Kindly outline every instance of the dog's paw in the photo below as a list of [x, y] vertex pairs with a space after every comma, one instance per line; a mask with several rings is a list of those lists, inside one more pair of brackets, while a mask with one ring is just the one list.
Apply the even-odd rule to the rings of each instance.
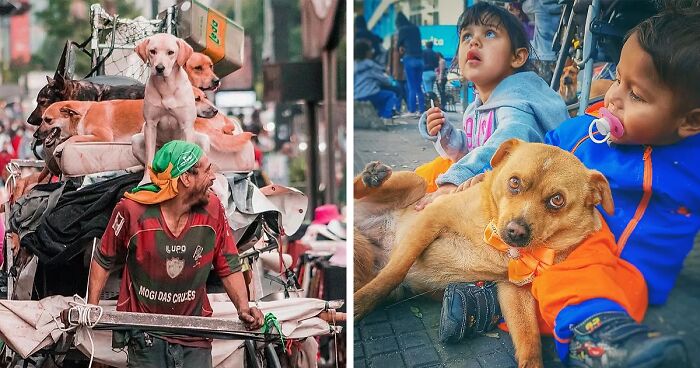
[[392, 168], [378, 161], [374, 161], [369, 163], [368, 163], [362, 173], [362, 180], [366, 187], [378, 187], [385, 181], [389, 178], [392, 172]]

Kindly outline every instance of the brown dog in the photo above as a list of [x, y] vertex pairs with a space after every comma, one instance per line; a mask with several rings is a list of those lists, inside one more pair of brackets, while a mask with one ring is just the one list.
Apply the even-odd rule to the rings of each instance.
[[[144, 99], [145, 86], [139, 83], [135, 84], [120, 84], [110, 85], [105, 83], [126, 83], [128, 78], [117, 76], [101, 76], [90, 78], [86, 80], [77, 80], [65, 79], [60, 73], [56, 73], [54, 78], [47, 77], [47, 83], [37, 94], [36, 102], [37, 106], [30, 115], [27, 121], [30, 125], [39, 126], [44, 112], [54, 102], [71, 100], [88, 101], [103, 101], [121, 99]], [[215, 85], [214, 89], [218, 86], [219, 80], [210, 67], [201, 65], [201, 72], [198, 65], [212, 62], [206, 55], [194, 52], [190, 57], [192, 69], [185, 69], [194, 87], [201, 85], [210, 88]]]
[[220, 86], [220, 80], [214, 72], [212, 60], [206, 55], [202, 53], [193, 53], [187, 61], [185, 65], [185, 70], [193, 87], [194, 86], [204, 91], [215, 91]]
[[[42, 123], [38, 129], [37, 136], [41, 139], [46, 138], [52, 130], [56, 129], [60, 130], [59, 145], [53, 150], [54, 155], [60, 154], [66, 142], [76, 143], [81, 142], [129, 142], [133, 135], [141, 132], [144, 123], [143, 114], [144, 100], [114, 100], [101, 102], [83, 101], [66, 101], [53, 103], [45, 112]], [[228, 153], [240, 151], [252, 137], [251, 133], [243, 132], [216, 110], [200, 89], [193, 88], [197, 110], [199, 115], [212, 117], [210, 118], [196, 118], [194, 126], [196, 132], [209, 136], [212, 148], [220, 152]]]
[[562, 97], [564, 101], [567, 105], [577, 102], [577, 81], [579, 70], [576, 64], [571, 64], [564, 67], [560, 80], [559, 93]]
[[[579, 69], [575, 64], [569, 64], [564, 68], [560, 79], [559, 92], [567, 105], [572, 104], [577, 102], [577, 88]], [[592, 81], [589, 93], [589, 100], [600, 96], [604, 96], [610, 86], [612, 85], [613, 81], [606, 79], [597, 79]]]
[[[35, 134], [38, 139], [43, 140], [53, 128], [60, 128], [61, 132], [59, 141], [62, 142], [69, 138], [72, 143], [93, 141], [98, 142], [129, 142], [132, 135], [140, 132], [144, 121], [142, 116], [134, 115], [143, 113], [143, 100], [114, 100], [97, 102], [91, 101], [67, 101], [57, 102], [49, 106], [42, 116], [42, 123]], [[195, 98], [195, 104], [198, 116], [212, 118], [218, 114], [216, 107], [208, 100], [203, 92], [196, 88], [192, 88]]]
[[[355, 179], [354, 297], [356, 319], [362, 318], [388, 296], [403, 282], [415, 293], [443, 288], [450, 282], [498, 281], [498, 295], [501, 308], [513, 338], [519, 366], [542, 366], [541, 350], [535, 301], [528, 289], [508, 280], [508, 263], [514, 259], [541, 246], [554, 250], [554, 263], [561, 261], [588, 235], [602, 226], [595, 208], [600, 202], [608, 213], [614, 209], [608, 182], [600, 172], [586, 169], [575, 156], [556, 147], [513, 139], [503, 143], [490, 161], [494, 171], [487, 172], [483, 180], [464, 191], [442, 196], [418, 213], [410, 206], [424, 195], [426, 183], [413, 172], [392, 172], [388, 167], [377, 163], [369, 164], [363, 173]], [[508, 246], [508, 252], [501, 252], [484, 241], [487, 227]]]

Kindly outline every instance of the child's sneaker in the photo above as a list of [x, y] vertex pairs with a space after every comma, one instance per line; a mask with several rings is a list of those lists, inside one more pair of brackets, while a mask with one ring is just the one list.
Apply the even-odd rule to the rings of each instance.
[[444, 292], [439, 329], [439, 340], [444, 343], [455, 343], [465, 338], [480, 333], [487, 332], [496, 327], [501, 317], [500, 307], [497, 301], [496, 282], [480, 282], [476, 283], [459, 283], [449, 284]]
[[592, 316], [573, 328], [573, 336], [569, 346], [569, 364], [573, 367], [681, 367], [688, 366], [688, 359], [685, 347], [681, 339], [674, 336], [662, 336], [645, 325], [639, 324], [624, 312], [604, 312]]

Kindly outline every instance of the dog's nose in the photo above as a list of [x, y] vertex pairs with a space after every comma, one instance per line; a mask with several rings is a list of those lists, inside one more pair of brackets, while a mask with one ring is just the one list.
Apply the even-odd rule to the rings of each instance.
[[219, 85], [220, 83], [220, 79], [213, 79], [212, 82], [213, 86], [215, 86], [215, 87]]
[[511, 221], [506, 225], [505, 232], [504, 240], [509, 244], [515, 246], [521, 247], [525, 246], [530, 242], [531, 234], [530, 226], [522, 219], [516, 219]]
[[160, 64], [155, 67], [155, 68], [158, 74], [159, 73], [164, 73], [162, 72], [166, 69], [165, 68], [162, 64]]
[[567, 76], [565, 77], [564, 78], [564, 84], [568, 84], [567, 85], [572, 83], [572, 81], [571, 77]]

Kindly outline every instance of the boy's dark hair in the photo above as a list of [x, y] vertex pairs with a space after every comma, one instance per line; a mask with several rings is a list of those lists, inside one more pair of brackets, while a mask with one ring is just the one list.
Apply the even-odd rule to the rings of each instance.
[[433, 41], [427, 41], [426, 44], [426, 48], [431, 49], [432, 49], [434, 45]]
[[364, 40], [362, 41], [355, 42], [354, 47], [354, 60], [362, 60], [367, 58], [368, 56], [369, 51], [372, 49], [370, 44]]
[[676, 98], [683, 103], [680, 105], [691, 108], [700, 107], [700, 8], [696, 7], [678, 8], [671, 7], [666, 10], [642, 22], [630, 31], [626, 37], [636, 36], [642, 49], [650, 55], [661, 81], [671, 88]]
[[[515, 55], [517, 49], [524, 48], [528, 50], [530, 56], [524, 65], [514, 72], [531, 71], [535, 70], [532, 60], [533, 58], [532, 50], [525, 28], [520, 20], [504, 8], [493, 5], [486, 2], [480, 2], [464, 10], [457, 23], [458, 46], [461, 42], [459, 39], [462, 30], [468, 26], [473, 25], [482, 25], [486, 26], [499, 27], [505, 30], [510, 39], [512, 55]], [[457, 51], [451, 65], [451, 69], [456, 69], [458, 66], [459, 45]]]

